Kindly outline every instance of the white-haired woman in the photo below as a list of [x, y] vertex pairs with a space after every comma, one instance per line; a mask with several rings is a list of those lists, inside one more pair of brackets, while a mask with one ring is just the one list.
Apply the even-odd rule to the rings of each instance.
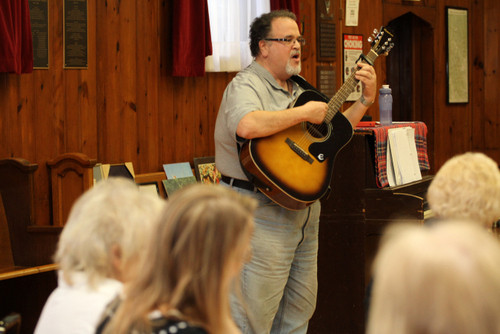
[[479, 224], [487, 228], [491, 228], [494, 222], [500, 219], [500, 171], [497, 163], [483, 153], [469, 152], [451, 157], [439, 170], [428, 189], [427, 197], [430, 207], [437, 218], [441, 220], [452, 219], [465, 219]]
[[132, 277], [134, 265], [138, 262], [146, 245], [150, 242], [151, 234], [156, 228], [157, 218], [165, 204], [164, 200], [139, 191], [135, 183], [124, 178], [111, 178], [99, 182], [79, 198], [72, 207], [68, 220], [62, 231], [55, 256], [55, 260], [59, 265], [58, 287], [51, 293], [45, 305], [35, 330], [36, 334], [53, 333], [94, 333], [102, 313], [108, 303], [114, 299], [122, 290], [122, 283]]
[[372, 300], [366, 334], [440, 334], [444, 333], [463, 334], [500, 334], [500, 265], [500, 243], [493, 235], [477, 224], [454, 220], [451, 220], [430, 226], [393, 226], [386, 232], [374, 263], [374, 280]]

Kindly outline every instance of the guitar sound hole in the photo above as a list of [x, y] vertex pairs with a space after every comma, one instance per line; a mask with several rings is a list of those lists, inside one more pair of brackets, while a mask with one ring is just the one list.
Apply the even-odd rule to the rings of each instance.
[[323, 138], [327, 136], [328, 134], [328, 126], [324, 123], [318, 124], [314, 124], [307, 122], [306, 123], [306, 129], [307, 131], [312, 137], [317, 138]]

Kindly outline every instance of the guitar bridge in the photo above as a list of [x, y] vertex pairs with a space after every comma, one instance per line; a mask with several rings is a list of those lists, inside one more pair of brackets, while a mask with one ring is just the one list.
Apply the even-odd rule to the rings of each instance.
[[309, 154], [301, 148], [294, 142], [289, 138], [287, 138], [286, 141], [287, 144], [292, 150], [293, 151], [302, 158], [302, 159], [311, 164], [313, 163], [313, 160]]

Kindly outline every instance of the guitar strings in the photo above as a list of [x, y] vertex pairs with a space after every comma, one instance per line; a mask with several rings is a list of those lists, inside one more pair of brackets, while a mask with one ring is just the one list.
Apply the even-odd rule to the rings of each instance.
[[[342, 106], [343, 102], [338, 101], [345, 101], [359, 82], [355, 77], [355, 75], [359, 68], [355, 68], [357, 69], [351, 73], [342, 86], [328, 103], [328, 110], [324, 121], [318, 125], [307, 122], [303, 123], [306, 128], [303, 134], [295, 143], [298, 146], [304, 151], [308, 153], [307, 147], [313, 142], [326, 139], [330, 135], [328, 132], [328, 126]], [[372, 50], [367, 54], [366, 59], [370, 62], [372, 62], [377, 58], [378, 54]], [[310, 137], [314, 138], [312, 141]]]

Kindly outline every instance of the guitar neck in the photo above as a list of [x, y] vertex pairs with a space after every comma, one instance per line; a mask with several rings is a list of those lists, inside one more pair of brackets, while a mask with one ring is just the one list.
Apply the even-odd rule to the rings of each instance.
[[[329, 102], [328, 105], [328, 110], [325, 118], [325, 122], [329, 123], [340, 109], [343, 104], [347, 98], [354, 90], [359, 81], [355, 77], [356, 72], [352, 72], [341, 87]], [[372, 64], [379, 55], [371, 49], [367, 56], [365, 56], [366, 60], [365, 62]], [[360, 58], [363, 59], [363, 57]]]

